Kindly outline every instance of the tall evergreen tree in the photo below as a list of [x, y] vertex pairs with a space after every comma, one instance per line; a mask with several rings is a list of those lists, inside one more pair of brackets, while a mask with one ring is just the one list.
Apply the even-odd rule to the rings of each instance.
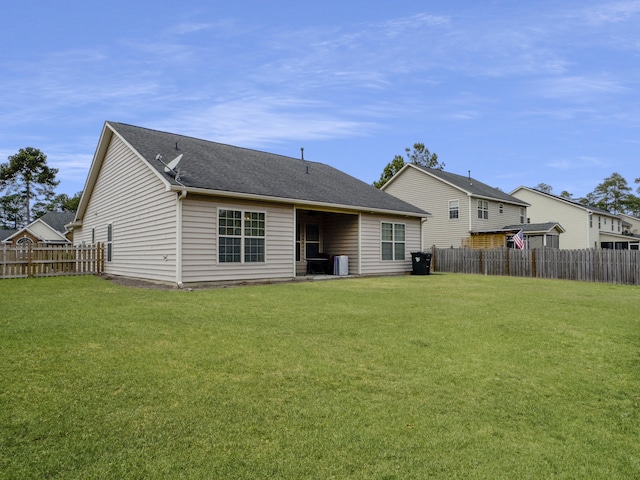
[[19, 150], [17, 154], [8, 157], [8, 162], [0, 164], [0, 189], [6, 190], [10, 193], [18, 194], [23, 205], [25, 214], [24, 219], [27, 224], [31, 222], [31, 208], [32, 202], [43, 201], [50, 201], [54, 195], [54, 188], [60, 183], [55, 179], [58, 169], [48, 167], [46, 154], [33, 147], [27, 147]]
[[400, 155], [396, 155], [393, 159], [384, 169], [378, 181], [374, 181], [373, 184], [376, 188], [380, 188], [385, 184], [407, 163], [411, 163], [419, 166], [441, 170], [445, 167], [444, 162], [439, 162], [438, 157], [436, 153], [431, 153], [429, 149], [422, 143], [415, 143], [412, 148], [405, 148], [405, 153], [407, 161]]

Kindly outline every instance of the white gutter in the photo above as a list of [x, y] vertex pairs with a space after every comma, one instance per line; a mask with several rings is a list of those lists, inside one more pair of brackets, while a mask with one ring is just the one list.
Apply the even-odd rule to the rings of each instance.
[[292, 204], [300, 206], [306, 206], [326, 208], [346, 213], [355, 211], [362, 211], [390, 215], [397, 215], [411, 217], [424, 218], [425, 214], [395, 210], [391, 210], [355, 205], [346, 205], [298, 199], [287, 198], [245, 193], [205, 189], [206, 188], [187, 188], [177, 185], [171, 185], [166, 190], [180, 192], [187, 191], [192, 194], [211, 196], [220, 196], [224, 197], [264, 201], [268, 202]]

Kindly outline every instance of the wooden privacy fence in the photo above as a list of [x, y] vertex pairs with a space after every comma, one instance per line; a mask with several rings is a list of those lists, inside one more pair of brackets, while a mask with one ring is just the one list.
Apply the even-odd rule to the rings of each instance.
[[72, 246], [66, 245], [44, 246], [0, 246], [0, 278], [20, 278], [54, 276], [99, 274], [104, 272], [104, 247], [100, 244], [88, 246]]
[[464, 273], [513, 276], [624, 284], [640, 285], [640, 250], [591, 249], [585, 250], [564, 250], [545, 248], [520, 250], [507, 248], [485, 249], [472, 249], [468, 248], [448, 249], [433, 248], [432, 270], [439, 272]]

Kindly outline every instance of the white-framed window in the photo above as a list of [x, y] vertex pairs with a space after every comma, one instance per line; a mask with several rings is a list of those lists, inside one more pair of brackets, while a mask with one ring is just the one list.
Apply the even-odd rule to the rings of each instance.
[[504, 213], [504, 205], [501, 203], [500, 202], [498, 206], [499, 208], [499, 213], [502, 214]]
[[395, 261], [400, 261], [405, 260], [405, 239], [406, 225], [401, 223], [381, 222], [381, 236], [382, 260]]
[[[524, 207], [520, 207], [519, 211], [520, 215], [520, 223], [523, 224], [525, 223], [526, 217], [526, 210]], [[528, 220], [527, 223], [529, 223]]]
[[95, 228], [92, 228], [91, 231], [91, 244], [95, 244]]
[[218, 251], [220, 263], [257, 263], [265, 261], [265, 246], [266, 216], [264, 212], [246, 211], [227, 209], [218, 209]]
[[107, 263], [112, 261], [113, 251], [113, 224], [111, 223], [107, 225], [107, 236], [106, 249], [107, 247], [106, 255], [106, 259]]
[[478, 219], [488, 219], [488, 212], [489, 214], [488, 207], [488, 201], [484, 200], [478, 200], [477, 203], [478, 215]]
[[459, 200], [450, 200], [449, 203], [449, 219], [458, 219], [459, 217]]
[[26, 246], [31, 245], [34, 243], [32, 239], [28, 237], [24, 236], [24, 237], [19, 238], [16, 242], [17, 245]]

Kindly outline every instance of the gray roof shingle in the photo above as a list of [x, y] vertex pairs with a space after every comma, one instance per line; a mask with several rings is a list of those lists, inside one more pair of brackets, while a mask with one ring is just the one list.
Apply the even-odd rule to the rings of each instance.
[[64, 234], [66, 230], [65, 225], [70, 223], [74, 220], [75, 212], [48, 212], [41, 217], [40, 216], [40, 220], [44, 222], [52, 228], [57, 231]]
[[14, 234], [19, 230], [11, 229], [6, 229], [0, 228], [0, 241], [2, 241]]
[[493, 199], [502, 202], [525, 206], [529, 206], [529, 204], [498, 189], [490, 186], [473, 178], [436, 169], [418, 166], [416, 167], [466, 192], [469, 192], [471, 195]]
[[[120, 135], [154, 168], [171, 184], [220, 192], [230, 192], [292, 200], [294, 202], [307, 202], [416, 214], [427, 214], [424, 211], [328, 165], [214, 142], [115, 122], [107, 123]], [[164, 164], [155, 159], [159, 153], [167, 164], [179, 155], [183, 155], [179, 165], [180, 177], [179, 183], [170, 175], [164, 172]]]

